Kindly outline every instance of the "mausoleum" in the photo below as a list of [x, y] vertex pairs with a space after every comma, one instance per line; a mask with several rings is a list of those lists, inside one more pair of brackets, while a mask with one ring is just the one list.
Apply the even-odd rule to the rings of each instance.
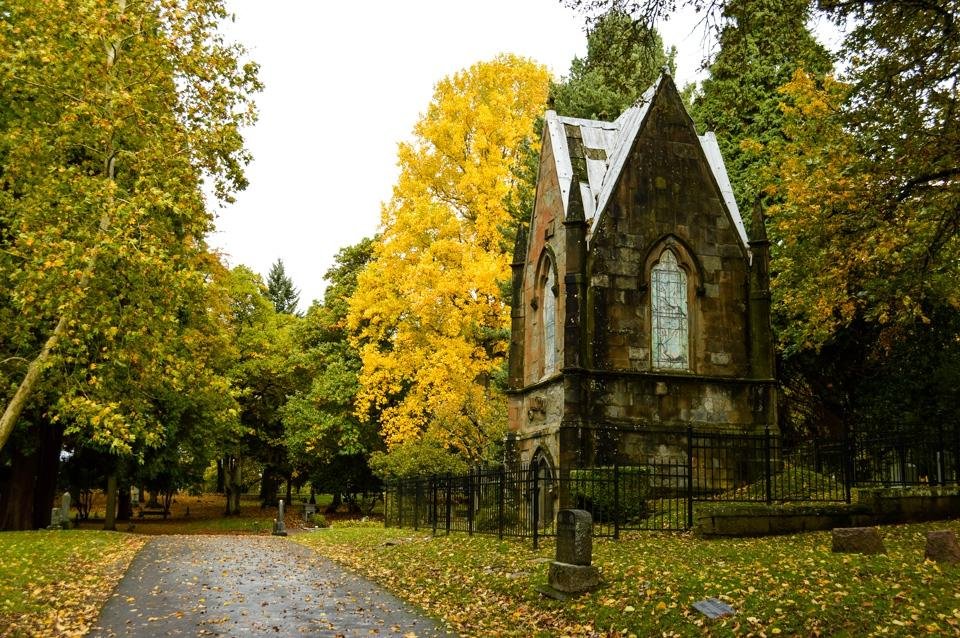
[[664, 432], [709, 431], [761, 432], [776, 425], [773, 353], [769, 322], [768, 247], [760, 211], [756, 211], [748, 237], [714, 134], [698, 135], [671, 77], [665, 73], [636, 103], [612, 122], [577, 119], [546, 112], [536, 196], [528, 231], [518, 236], [513, 263], [509, 393], [510, 446], [514, 462], [533, 465], [544, 477], [578, 467], [643, 463], [672, 452]]

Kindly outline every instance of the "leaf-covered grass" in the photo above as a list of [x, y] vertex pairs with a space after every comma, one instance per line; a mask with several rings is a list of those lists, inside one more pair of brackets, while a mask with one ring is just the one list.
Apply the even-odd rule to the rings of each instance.
[[127, 534], [73, 530], [66, 531], [0, 532], [0, 634], [7, 636], [64, 636], [83, 635], [96, 619], [102, 606], [144, 542], [144, 537]]
[[[604, 583], [600, 589], [564, 604], [538, 595], [533, 586], [546, 582], [547, 565], [555, 550], [551, 541], [535, 552], [528, 540], [499, 540], [491, 536], [439, 535], [379, 527], [339, 526], [293, 538], [381, 583], [402, 598], [441, 618], [455, 631], [467, 636], [590, 635], [825, 635], [960, 635], [960, 566], [940, 565], [923, 560], [926, 531], [945, 528], [960, 533], [960, 521], [881, 527], [888, 554], [876, 556], [831, 554], [829, 532], [751, 539], [700, 540], [689, 534], [636, 533], [624, 535], [621, 541], [594, 539], [594, 563], [602, 572]], [[693, 602], [709, 597], [721, 598], [737, 611], [732, 617], [710, 621], [691, 608]]]

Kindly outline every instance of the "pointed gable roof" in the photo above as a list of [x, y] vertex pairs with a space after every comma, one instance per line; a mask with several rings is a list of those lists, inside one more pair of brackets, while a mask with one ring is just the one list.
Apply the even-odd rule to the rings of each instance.
[[[584, 216], [589, 225], [588, 241], [594, 232], [619, 180], [637, 136], [644, 124], [651, 106], [666, 81], [672, 82], [669, 75], [663, 74], [639, 99], [613, 122], [609, 122], [561, 116], [552, 110], [546, 112], [546, 126], [553, 150], [556, 174], [559, 180], [565, 216], [570, 205], [572, 187], [579, 190]], [[747, 234], [736, 202], [715, 135], [711, 132], [699, 137], [700, 144], [728, 211], [745, 249], [749, 250]]]

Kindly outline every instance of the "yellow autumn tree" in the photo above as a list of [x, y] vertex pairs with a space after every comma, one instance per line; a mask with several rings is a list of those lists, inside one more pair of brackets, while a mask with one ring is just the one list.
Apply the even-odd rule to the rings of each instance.
[[502, 55], [488, 62], [478, 63], [439, 82], [426, 113], [415, 126], [413, 142], [399, 144], [400, 174], [390, 201], [383, 206], [381, 234], [372, 261], [360, 275], [350, 305], [349, 324], [363, 361], [357, 405], [358, 412], [377, 415], [388, 447], [420, 440], [425, 435], [455, 450], [468, 459], [477, 460], [488, 442], [502, 434], [505, 424], [504, 400], [491, 381], [505, 358], [509, 309], [501, 295], [501, 285], [510, 275], [504, 232], [511, 227], [510, 209], [516, 210], [525, 191], [521, 170], [537, 150], [533, 122], [542, 112], [547, 97], [549, 76], [545, 67], [514, 55]]

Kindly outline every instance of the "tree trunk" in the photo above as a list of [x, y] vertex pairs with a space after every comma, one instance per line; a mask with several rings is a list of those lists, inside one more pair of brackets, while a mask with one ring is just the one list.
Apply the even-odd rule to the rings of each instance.
[[240, 497], [242, 489], [241, 480], [241, 472], [240, 457], [229, 456], [224, 459], [225, 468], [225, 491], [227, 499], [225, 515], [235, 515], [240, 513]]
[[45, 528], [50, 524], [51, 509], [55, 500], [63, 431], [61, 426], [44, 423], [30, 428], [11, 450], [10, 463], [5, 479], [0, 485], [0, 529], [9, 531]]
[[60, 505], [57, 495], [57, 485], [63, 436], [63, 425], [45, 423], [33, 428], [34, 432], [39, 440], [37, 455], [38, 464], [34, 487], [33, 527], [37, 529], [49, 526], [51, 522], [50, 516], [52, 507]]
[[34, 507], [33, 489], [38, 464], [36, 452], [26, 455], [14, 450], [11, 456], [11, 462], [8, 479], [2, 487], [0, 495], [0, 530], [7, 531], [15, 531], [31, 529], [34, 521], [33, 511]]
[[106, 506], [103, 529], [106, 530], [116, 530], [117, 487], [117, 475], [115, 470], [108, 475], [106, 498]]
[[286, 503], [289, 505], [292, 501], [292, 477], [288, 474], [286, 478]]
[[278, 505], [277, 493], [279, 486], [279, 481], [274, 469], [269, 466], [265, 466], [261, 480], [261, 486], [260, 493], [261, 507], [274, 507]]
[[328, 514], [332, 514], [336, 512], [339, 507], [342, 503], [342, 495], [339, 490], [335, 490], [333, 494], [333, 499], [330, 505], [326, 508], [324, 513]]
[[117, 520], [122, 521], [129, 521], [132, 516], [132, 508], [131, 491], [130, 487], [127, 483], [119, 488], [118, 497]]
[[216, 493], [221, 494], [226, 494], [225, 483], [225, 473], [224, 469], [225, 459], [222, 458], [217, 460], [217, 470], [216, 489]]

